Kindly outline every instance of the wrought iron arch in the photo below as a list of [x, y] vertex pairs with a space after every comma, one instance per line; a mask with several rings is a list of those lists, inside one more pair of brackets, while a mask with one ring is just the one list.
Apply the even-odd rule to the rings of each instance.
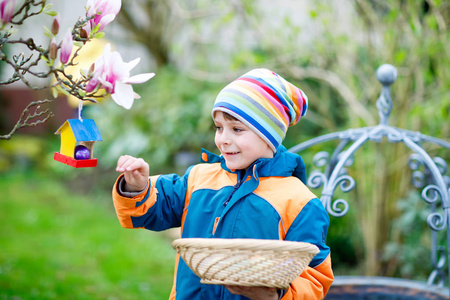
[[[307, 184], [312, 188], [322, 188], [320, 199], [329, 214], [335, 217], [341, 217], [347, 214], [350, 208], [348, 202], [344, 199], [333, 199], [335, 191], [339, 187], [342, 192], [350, 192], [356, 185], [355, 179], [348, 175], [345, 168], [353, 163], [353, 156], [358, 149], [368, 142], [381, 142], [383, 138], [392, 143], [403, 143], [413, 152], [410, 157], [409, 166], [413, 172], [412, 177], [413, 185], [418, 188], [422, 188], [422, 198], [431, 206], [431, 212], [427, 219], [427, 223], [432, 230], [431, 258], [433, 265], [433, 270], [429, 276], [427, 284], [441, 287], [445, 286], [447, 276], [450, 288], [450, 269], [448, 265], [450, 258], [448, 251], [450, 244], [450, 189], [450, 178], [446, 176], [447, 164], [444, 159], [437, 157], [432, 158], [421, 145], [426, 142], [435, 144], [446, 149], [450, 149], [450, 143], [444, 140], [429, 136], [416, 132], [390, 126], [388, 121], [393, 105], [390, 93], [390, 87], [397, 78], [397, 70], [393, 65], [385, 64], [378, 68], [376, 72], [377, 78], [383, 86], [376, 104], [380, 120], [379, 124], [375, 126], [347, 130], [323, 135], [297, 145], [288, 150], [292, 152], [299, 153], [315, 145], [338, 139], [339, 143], [330, 156], [329, 152], [321, 151], [314, 155], [313, 162], [316, 167], [324, 167], [324, 171], [316, 170], [310, 173]], [[446, 248], [438, 245], [437, 231], [446, 231], [447, 244]], [[437, 208], [440, 203], [443, 212], [438, 212]], [[425, 170], [420, 172], [421, 167]], [[445, 269], [447, 265], [447, 273]]]

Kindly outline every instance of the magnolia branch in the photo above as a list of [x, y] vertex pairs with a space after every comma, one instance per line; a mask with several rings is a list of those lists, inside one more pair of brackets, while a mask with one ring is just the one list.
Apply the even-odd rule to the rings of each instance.
[[[46, 5], [46, 1], [24, 0], [22, 6], [15, 11], [15, 0], [1, 0], [0, 13], [0, 61], [6, 62], [5, 66], [12, 67], [13, 74], [9, 79], [2, 81], [0, 85], [7, 85], [21, 80], [27, 87], [35, 90], [42, 89], [50, 89], [56, 99], [59, 93], [77, 98], [81, 101], [88, 101], [96, 103], [96, 99], [110, 95], [115, 102], [126, 109], [130, 109], [135, 99], [139, 98], [132, 88], [132, 84], [142, 83], [153, 77], [155, 73], [147, 73], [131, 76], [129, 71], [137, 65], [140, 58], [125, 63], [117, 51], [112, 52], [110, 43], [106, 45], [103, 53], [88, 70], [79, 70], [79, 76], [70, 74], [70, 67], [76, 66], [75, 60], [86, 43], [95, 38], [101, 39], [104, 35], [103, 28], [114, 20], [121, 8], [122, 0], [87, 0], [85, 19], [80, 17], [73, 27], [66, 29], [62, 35], [58, 35], [60, 31], [60, 15], [55, 11], [50, 10], [51, 4]], [[21, 25], [25, 20], [42, 13], [47, 14], [54, 17], [50, 29], [45, 28], [44, 34], [49, 38], [49, 44], [44, 47], [35, 43], [33, 37], [21, 38], [14, 40], [9, 38], [16, 32], [14, 25]], [[25, 109], [10, 134], [0, 136], [0, 139], [8, 139], [21, 128], [36, 126], [45, 122], [54, 115], [49, 109], [41, 110], [39, 105], [51, 102], [51, 100], [41, 100], [30, 103]], [[15, 53], [9, 49], [13, 54], [1, 52], [3, 44], [26, 46], [31, 54]], [[33, 85], [30, 77], [36, 79], [53, 79], [53, 83], [47, 83], [39, 87]], [[38, 71], [41, 64], [46, 66], [45, 71]]]
[[[51, 42], [47, 49], [35, 43], [33, 38], [19, 39], [14, 40], [10, 38], [12, 31], [8, 30], [2, 33], [0, 41], [0, 61], [3, 61], [13, 69], [13, 74], [6, 80], [0, 81], [0, 85], [6, 85], [21, 81], [28, 87], [34, 90], [40, 90], [50, 88], [67, 95], [71, 95], [83, 101], [97, 102], [94, 98], [104, 97], [105, 94], [88, 93], [84, 92], [86, 86], [90, 79], [89, 75], [75, 81], [72, 75], [68, 75], [65, 70], [68, 67], [75, 66], [74, 59], [78, 57], [80, 49], [90, 39], [87, 35], [83, 28], [94, 16], [88, 16], [77, 21], [72, 31], [72, 39], [80, 44], [79, 48], [73, 52], [70, 60], [59, 67], [55, 66], [56, 53], [61, 50], [62, 46], [62, 41], [57, 45]], [[49, 109], [41, 110], [40, 105], [52, 102], [52, 100], [40, 100], [29, 103], [22, 113], [15, 125], [9, 134], [4, 135], [0, 135], [0, 139], [4, 139], [8, 140], [21, 128], [37, 126], [46, 122], [55, 115]], [[43, 12], [45, 5], [45, 1], [26, 1], [12, 17], [10, 23], [16, 25], [20, 25], [27, 19]], [[26, 46], [32, 53], [25, 55], [24, 53], [12, 54], [11, 57], [1, 51], [3, 44], [15, 45], [20, 44]], [[42, 86], [36, 86], [29, 81], [25, 76], [43, 79], [54, 77], [56, 80], [53, 84], [49, 84]], [[46, 63], [48, 68], [46, 71], [36, 71], [35, 69], [41, 61]], [[37, 12], [31, 12], [32, 6], [41, 6]]]
[[22, 113], [19, 119], [9, 134], [4, 135], [0, 135], [0, 139], [7, 140], [11, 139], [11, 138], [19, 129], [28, 127], [32, 127], [37, 126], [46, 122], [52, 117], [54, 116], [50, 109], [41, 110], [41, 105], [51, 103], [53, 100], [42, 100], [36, 101], [29, 103]]
[[[15, 12], [12, 18], [11, 23], [12, 24], [18, 25], [22, 25], [24, 21], [33, 16], [38, 15], [43, 12], [46, 2], [45, 0], [39, 1], [29, 0], [25, 0], [24, 4]], [[40, 10], [39, 8], [38, 11], [33, 12], [30, 10], [34, 7], [37, 7], [40, 6]], [[15, 17], [17, 17], [20, 16], [19, 20]]]

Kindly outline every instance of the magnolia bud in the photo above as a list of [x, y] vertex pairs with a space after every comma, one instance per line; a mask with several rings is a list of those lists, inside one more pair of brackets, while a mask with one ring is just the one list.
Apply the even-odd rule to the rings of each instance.
[[52, 24], [51, 31], [53, 35], [57, 35], [59, 31], [60, 23], [60, 19], [59, 15], [60, 14], [56, 15], [54, 19]]
[[93, 73], [95, 70], [95, 63], [91, 64], [91, 65], [89, 69], [89, 74]]
[[50, 45], [49, 52], [49, 57], [51, 60], [55, 60], [57, 57], [58, 48], [56, 43], [55, 38], [52, 38]]
[[61, 46], [60, 60], [63, 64], [67, 64], [70, 58], [73, 48], [73, 43], [71, 29], [68, 29], [62, 41]]
[[80, 30], [80, 37], [85, 39], [88, 38], [88, 34], [86, 30], [83, 28]]
[[0, 4], [0, 25], [5, 25], [11, 21], [14, 14], [15, 6], [15, 0], [2, 0]]

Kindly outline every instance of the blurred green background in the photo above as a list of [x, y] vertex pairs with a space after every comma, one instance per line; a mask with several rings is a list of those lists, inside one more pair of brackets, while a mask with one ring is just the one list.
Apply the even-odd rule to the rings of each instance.
[[[148, 82], [133, 88], [142, 96], [128, 112], [109, 99], [99, 104], [84, 107], [84, 117], [95, 119], [104, 141], [95, 144], [95, 156], [99, 161], [98, 168], [74, 169], [53, 160], [53, 153], [59, 150], [59, 137], [53, 134], [60, 124], [54, 123], [38, 131], [21, 131], [8, 141], [0, 140], [0, 218], [3, 224], [0, 234], [0, 299], [167, 299], [171, 288], [175, 254], [170, 245], [177, 231], [157, 233], [143, 230], [126, 230], [119, 226], [111, 201], [111, 188], [118, 174], [114, 171], [116, 159], [123, 153], [141, 157], [150, 163], [152, 174], [175, 172], [182, 174], [187, 166], [198, 161], [200, 148], [214, 151], [214, 132], [210, 112], [216, 94], [229, 82], [252, 68], [265, 67], [273, 70], [301, 88], [309, 97], [309, 111], [297, 126], [290, 128], [284, 144], [288, 148], [322, 134], [353, 128], [378, 125], [378, 115], [375, 103], [382, 88], [374, 73], [381, 64], [388, 63], [397, 67], [399, 75], [391, 90], [394, 105], [389, 124], [449, 141], [450, 131], [450, 52], [449, 42], [450, 6], [448, 1], [373, 1], [367, 0], [339, 1], [195, 1], [181, 0], [171, 1], [142, 0], [124, 2], [112, 29], [106, 28], [106, 39], [118, 48], [125, 44], [133, 44], [146, 54], [140, 66], [142, 72], [155, 72], [156, 76]], [[362, 147], [348, 171], [358, 184], [352, 192], [334, 196], [348, 200], [351, 212], [344, 218], [332, 218], [328, 237], [335, 273], [392, 276], [425, 280], [430, 272], [430, 230], [427, 226], [428, 206], [420, 197], [420, 190], [412, 188], [408, 163], [410, 150], [401, 143], [393, 144], [384, 141]], [[331, 143], [301, 153], [310, 172], [316, 168], [311, 162], [318, 151], [332, 151], [336, 145]], [[430, 154], [449, 161], [449, 151], [433, 145], [423, 145]], [[2, 104], [0, 134], [9, 132], [11, 124], [6, 122], [7, 107]], [[127, 48], [124, 54], [134, 58], [139, 55]], [[4, 93], [0, 93], [0, 103], [6, 103]]]

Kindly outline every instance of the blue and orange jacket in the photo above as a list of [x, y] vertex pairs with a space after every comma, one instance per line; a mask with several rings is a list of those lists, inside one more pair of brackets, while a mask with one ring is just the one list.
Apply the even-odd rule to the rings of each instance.
[[[329, 247], [325, 243], [329, 222], [329, 218], [321, 202], [303, 183], [306, 179], [304, 163], [300, 156], [289, 152], [281, 145], [273, 158], [258, 159], [247, 171], [228, 169], [222, 157], [203, 150], [202, 155], [202, 163], [191, 166], [182, 177], [175, 174], [155, 176], [150, 176], [148, 188], [137, 196], [130, 198], [122, 196], [118, 191], [119, 177], [113, 190], [113, 200], [117, 215], [122, 226], [126, 228], [144, 228], [158, 231], [181, 226], [181, 238], [253, 238], [309, 242], [316, 245], [320, 251], [301, 275], [292, 282], [282, 299], [323, 299], [333, 281]], [[179, 257], [177, 257], [174, 281], [170, 299], [249, 299], [243, 296], [233, 295], [223, 286], [201, 284], [199, 279]]]

